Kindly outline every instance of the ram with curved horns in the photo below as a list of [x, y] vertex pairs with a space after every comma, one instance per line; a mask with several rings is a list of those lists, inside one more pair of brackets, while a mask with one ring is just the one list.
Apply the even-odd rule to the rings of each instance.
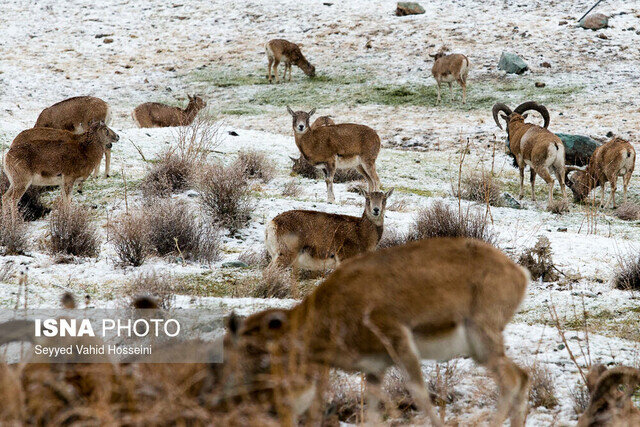
[[[520, 172], [520, 189], [519, 198], [523, 199], [524, 189], [524, 172], [525, 166], [529, 165], [532, 199], [535, 203], [535, 181], [536, 175], [540, 175], [549, 186], [549, 204], [553, 201], [554, 176], [559, 182], [563, 196], [566, 197], [565, 180], [565, 148], [563, 142], [554, 134], [547, 129], [550, 121], [550, 117], [547, 108], [532, 101], [528, 101], [518, 106], [514, 111], [503, 103], [496, 103], [492, 108], [493, 117], [499, 128], [503, 129], [498, 117], [506, 121], [510, 152], [515, 159]], [[524, 122], [527, 117], [526, 111], [538, 111], [544, 119], [544, 127]]]

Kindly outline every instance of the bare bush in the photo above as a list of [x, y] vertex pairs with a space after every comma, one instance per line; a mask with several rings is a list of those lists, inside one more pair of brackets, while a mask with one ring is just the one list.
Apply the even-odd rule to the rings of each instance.
[[189, 187], [192, 176], [193, 166], [189, 161], [181, 158], [173, 152], [167, 152], [161, 156], [159, 160], [152, 166], [143, 179], [141, 186], [142, 193], [145, 198], [154, 197], [167, 197], [174, 193], [186, 190]]
[[149, 229], [146, 215], [141, 209], [137, 209], [128, 214], [124, 214], [112, 223], [111, 228], [114, 248], [119, 259], [122, 264], [136, 267], [142, 265], [145, 260], [150, 253], [151, 249], [149, 238]]
[[95, 224], [87, 213], [87, 209], [78, 204], [65, 203], [61, 202], [56, 207], [51, 213], [49, 226], [51, 235], [50, 246], [51, 251], [56, 254], [93, 257], [98, 255], [100, 242], [97, 228]]
[[619, 259], [619, 264], [614, 276], [614, 284], [617, 289], [624, 290], [640, 291], [640, 255], [636, 254], [626, 256]]
[[590, 401], [590, 394], [585, 384], [581, 382], [572, 387], [571, 387], [569, 391], [574, 410], [577, 416], [584, 413], [588, 406]]
[[287, 270], [285, 269], [273, 267], [274, 268], [266, 268], [263, 272], [262, 279], [254, 286], [251, 296], [255, 298], [292, 298], [291, 285], [291, 277]]
[[23, 254], [28, 249], [29, 241], [27, 226], [23, 219], [16, 214], [15, 219], [8, 210], [0, 214], [0, 247], [3, 247], [3, 255], [18, 255]]
[[[154, 273], [149, 274], [143, 274], [136, 277], [129, 283], [125, 289], [125, 294], [129, 296], [132, 301], [141, 296], [145, 296], [152, 297], [157, 303], [160, 309], [170, 309], [175, 299], [175, 294], [177, 287], [173, 276], [169, 275], [161, 277]], [[126, 305], [131, 306], [130, 302]]]
[[570, 204], [568, 200], [564, 198], [554, 199], [548, 203], [547, 207], [547, 211], [556, 214], [561, 214], [569, 212]]
[[239, 229], [246, 225], [250, 219], [251, 206], [249, 190], [243, 169], [236, 164], [227, 167], [216, 164], [210, 164], [203, 170], [198, 180], [198, 189], [200, 193], [200, 200], [205, 211], [211, 218], [212, 222], [221, 226], [228, 228], [231, 233], [235, 233]]
[[615, 211], [615, 216], [622, 220], [627, 221], [633, 221], [640, 220], [640, 205], [630, 202], [626, 202], [619, 206]]
[[238, 261], [242, 262], [251, 267], [262, 268], [266, 268], [270, 262], [270, 258], [267, 250], [263, 248], [262, 250], [248, 250], [244, 252], [239, 256]]
[[215, 261], [219, 257], [220, 243], [219, 229], [197, 218], [186, 202], [172, 199], [158, 199], [147, 205], [146, 212], [149, 228], [148, 238], [152, 248], [159, 256], [176, 255], [186, 259], [192, 259], [209, 262]]
[[302, 193], [302, 187], [296, 180], [292, 179], [292, 180], [286, 182], [282, 190], [282, 196], [287, 197], [293, 197], [291, 198], [299, 197]]
[[270, 182], [274, 178], [276, 170], [273, 161], [270, 160], [265, 153], [255, 150], [243, 150], [238, 153], [238, 160], [237, 158], [238, 167], [241, 168], [246, 179], [258, 179], [266, 183]]
[[464, 176], [461, 180], [460, 185], [460, 189], [454, 189], [454, 196], [467, 200], [484, 203], [488, 203], [493, 206], [502, 206], [503, 202], [502, 195], [502, 189], [499, 181], [488, 171], [475, 171]]
[[[51, 209], [42, 204], [41, 197], [41, 193], [44, 191], [45, 187], [30, 186], [19, 201], [18, 206], [20, 213], [25, 221], [34, 221], [40, 219], [51, 211]], [[8, 178], [4, 173], [0, 172], [3, 176], [0, 180], [0, 194], [4, 194], [7, 190], [10, 184]]]
[[557, 406], [559, 402], [555, 394], [554, 377], [550, 370], [545, 366], [539, 363], [535, 363], [525, 369], [530, 377], [529, 402], [532, 408], [543, 407], [551, 409]]
[[462, 237], [479, 239], [493, 245], [496, 241], [496, 237], [489, 225], [484, 215], [478, 212], [473, 212], [469, 210], [461, 212], [448, 206], [441, 201], [437, 201], [427, 208], [423, 209], [418, 213], [413, 226], [407, 236], [407, 241], [411, 241], [437, 237]]
[[518, 260], [519, 264], [528, 269], [531, 275], [532, 279], [536, 280], [541, 278], [545, 282], [551, 282], [556, 281], [559, 279], [556, 268], [553, 262], [551, 246], [549, 239], [545, 236], [540, 236], [534, 246], [524, 251], [520, 256]]

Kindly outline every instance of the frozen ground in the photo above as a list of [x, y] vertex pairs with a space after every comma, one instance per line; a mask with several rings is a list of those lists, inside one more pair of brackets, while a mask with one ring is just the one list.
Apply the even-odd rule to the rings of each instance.
[[[32, 126], [41, 109], [66, 97], [89, 93], [109, 101], [115, 113], [114, 127], [122, 138], [114, 148], [111, 179], [87, 182], [85, 194], [75, 196], [75, 202], [85, 204], [98, 222], [104, 238], [99, 258], [57, 265], [39, 242], [47, 235], [47, 219], [30, 224], [34, 250], [24, 257], [3, 257], [0, 262], [26, 263], [30, 268], [30, 303], [35, 306], [54, 305], [63, 288], [91, 296], [95, 305], [121, 304], [125, 285], [140, 273], [171, 274], [198, 283], [198, 295], [180, 295], [178, 305], [220, 306], [247, 314], [271, 305], [290, 305], [294, 301], [235, 298], [228, 288], [229, 277], [259, 277], [260, 271], [222, 268], [222, 262], [234, 260], [245, 250], [262, 250], [265, 221], [286, 209], [305, 208], [361, 215], [361, 197], [346, 191], [348, 184], [336, 184], [337, 204], [326, 204], [324, 182], [289, 177], [290, 156], [297, 155], [285, 104], [333, 115], [336, 121], [367, 123], [379, 132], [385, 144], [377, 163], [383, 184], [396, 186], [393, 201], [404, 200], [385, 216], [387, 229], [408, 230], [416, 212], [437, 199], [458, 203], [451, 195], [462, 145], [469, 139], [471, 150], [464, 163], [465, 171], [490, 167], [493, 144], [497, 144], [495, 171], [506, 192], [517, 193], [516, 174], [500, 145], [503, 138], [490, 117], [490, 106], [498, 99], [513, 105], [532, 97], [550, 107], [552, 130], [603, 137], [610, 131], [637, 142], [640, 117], [639, 85], [640, 9], [634, 2], [608, 1], [597, 10], [612, 15], [611, 28], [596, 33], [576, 28], [574, 22], [593, 1], [560, 2], [556, 1], [425, 1], [426, 15], [401, 18], [393, 16], [395, 1], [335, 2], [327, 7], [320, 1], [303, 0], [274, 2], [126, 1], [90, 2], [86, 0], [29, 2], [10, 0], [0, 6], [2, 60], [0, 64], [0, 142], [6, 148], [19, 131]], [[528, 425], [570, 424], [576, 421], [571, 394], [580, 377], [549, 318], [549, 306], [554, 306], [565, 324], [569, 345], [583, 366], [587, 363], [579, 348], [588, 349], [593, 362], [638, 365], [640, 301], [634, 293], [614, 290], [610, 282], [621, 257], [638, 250], [639, 224], [620, 221], [608, 210], [598, 214], [595, 228], [584, 206], [572, 205], [570, 213], [557, 217], [527, 199], [525, 209], [491, 208], [499, 246], [514, 257], [543, 235], [550, 239], [557, 267], [568, 276], [555, 283], [531, 283], [526, 301], [506, 333], [510, 356], [525, 364], [541, 363], [552, 372], [560, 405], [552, 409], [531, 409]], [[250, 225], [233, 238], [225, 238], [223, 259], [213, 265], [181, 264], [172, 259], [152, 259], [137, 269], [117, 267], [105, 227], [108, 220], [124, 209], [122, 172], [126, 173], [132, 204], [140, 197], [137, 185], [147, 168], [132, 143], [150, 160], [175, 141], [175, 129], [136, 130], [129, 116], [132, 108], [144, 101], [184, 102], [186, 92], [206, 95], [209, 113], [221, 116], [225, 124], [218, 157], [229, 163], [244, 147], [264, 150], [277, 166], [277, 177], [268, 184], [254, 182], [254, 209]], [[429, 54], [443, 45], [468, 55], [471, 62], [469, 105], [451, 104], [446, 91], [443, 106], [436, 107]], [[312, 83], [296, 69], [292, 83], [275, 86], [265, 85], [264, 41], [278, 36], [299, 42], [321, 77]], [[484, 372], [465, 359], [457, 364], [464, 378], [457, 387], [462, 396], [454, 405], [453, 412], [460, 423], [471, 422], [481, 411], [472, 391]], [[532, 70], [523, 76], [507, 77], [495, 67], [502, 50], [520, 53]], [[15, 282], [0, 285], [0, 306], [15, 304]], [[304, 189], [299, 197], [282, 197], [283, 186], [294, 178]], [[640, 181], [634, 176], [629, 196], [640, 202]], [[583, 331], [583, 303], [590, 332], [588, 346]], [[535, 81], [546, 82], [546, 89], [534, 89]], [[196, 203], [194, 193], [178, 195]], [[550, 69], [539, 66], [544, 60], [552, 63]]]

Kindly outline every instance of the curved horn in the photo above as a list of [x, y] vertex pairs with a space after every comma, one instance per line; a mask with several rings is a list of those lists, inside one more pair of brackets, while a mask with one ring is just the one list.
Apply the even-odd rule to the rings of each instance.
[[502, 126], [499, 121], [498, 114], [500, 111], [504, 112], [508, 115], [509, 115], [513, 112], [512, 111], [506, 104], [502, 103], [497, 103], [493, 106], [492, 111], [493, 117], [497, 125], [500, 129], [503, 129]]
[[550, 120], [550, 116], [548, 111], [545, 106], [541, 105], [534, 101], [528, 101], [519, 105], [514, 111], [514, 112], [522, 115], [525, 111], [533, 110], [539, 112], [542, 116], [544, 120], [544, 128], [548, 128]]

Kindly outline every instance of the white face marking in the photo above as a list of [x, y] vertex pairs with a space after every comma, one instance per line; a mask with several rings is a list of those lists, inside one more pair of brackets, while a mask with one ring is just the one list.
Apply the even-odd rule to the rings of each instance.
[[302, 120], [298, 119], [295, 124], [294, 128], [296, 133], [304, 133], [306, 130], [306, 122]]

